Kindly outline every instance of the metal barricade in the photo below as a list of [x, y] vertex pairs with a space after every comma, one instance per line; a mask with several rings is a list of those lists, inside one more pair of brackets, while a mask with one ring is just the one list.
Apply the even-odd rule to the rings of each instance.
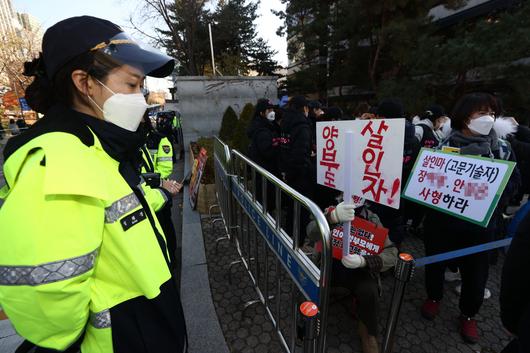
[[[249, 276], [258, 298], [245, 304], [245, 308], [255, 304], [263, 305], [267, 315], [272, 323], [282, 346], [286, 352], [295, 352], [297, 346], [303, 346], [304, 353], [325, 352], [328, 314], [331, 264], [331, 250], [329, 225], [320, 209], [311, 201], [237, 151], [231, 151], [228, 169], [223, 168], [220, 141], [216, 140], [219, 146], [216, 150], [216, 172], [219, 176], [219, 187], [231, 189], [231, 195], [227, 203], [228, 209], [223, 214], [230, 235], [240, 258], [230, 265], [242, 264]], [[301, 224], [300, 218], [303, 211], [316, 223], [322, 244], [322, 252], [319, 259], [312, 259], [302, 251], [301, 233], [305, 231], [306, 224]], [[297, 307], [306, 300], [318, 305], [319, 313], [314, 316], [302, 318]], [[226, 183], [225, 178], [231, 182]]]
[[215, 138], [214, 145], [214, 163], [215, 173], [216, 195], [218, 202], [218, 204], [211, 206], [209, 210], [211, 219], [212, 219], [211, 210], [215, 208], [219, 209], [221, 218], [211, 220], [213, 226], [218, 220], [222, 222], [225, 230], [225, 235], [216, 240], [216, 251], [220, 242], [230, 239], [230, 231], [229, 227], [230, 223], [231, 205], [231, 183], [229, 179], [230, 153], [229, 147], [222, 141], [218, 138]]

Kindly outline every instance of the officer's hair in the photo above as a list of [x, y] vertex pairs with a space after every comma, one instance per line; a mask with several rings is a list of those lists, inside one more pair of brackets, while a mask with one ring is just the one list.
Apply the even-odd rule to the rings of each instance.
[[58, 103], [62, 104], [68, 107], [72, 106], [77, 89], [74, 84], [71, 78], [72, 71], [81, 70], [85, 71], [91, 76], [103, 82], [111, 71], [121, 65], [115, 61], [110, 57], [99, 52], [86, 52], [71, 60], [60, 69], [51, 81], [46, 76], [35, 76], [33, 81], [26, 89], [25, 96], [31, 108], [40, 113], [44, 114], [54, 105]]
[[470, 116], [475, 112], [483, 110], [496, 109], [495, 100], [493, 96], [487, 93], [470, 93], [462, 97], [455, 105], [451, 118], [451, 129], [461, 131], [465, 129], [469, 121]]

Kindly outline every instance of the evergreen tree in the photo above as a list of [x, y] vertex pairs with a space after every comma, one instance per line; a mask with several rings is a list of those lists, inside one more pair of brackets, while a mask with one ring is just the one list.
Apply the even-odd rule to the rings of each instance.
[[219, 58], [216, 63], [220, 71], [225, 75], [243, 75], [248, 74], [250, 70], [255, 70], [261, 75], [271, 75], [277, 66], [277, 62], [273, 60], [273, 56], [276, 54], [263, 39], [257, 37], [256, 28], [254, 23], [257, 18], [257, 9], [259, 5], [259, 1], [254, 2], [248, 1], [229, 1], [231, 2], [220, 1], [212, 17], [214, 37], [214, 46], [216, 51], [220, 53]]
[[228, 143], [233, 139], [233, 136], [238, 123], [238, 118], [236, 113], [230, 105], [224, 113], [219, 134], [219, 137], [223, 142]]
[[[377, 91], [380, 80], [393, 78], [401, 71], [405, 58], [415, 47], [417, 37], [429, 23], [428, 12], [434, 6], [439, 4], [440, 0], [410, 0], [388, 1], [357, 0], [281, 0], [287, 7], [287, 11], [275, 13], [285, 20], [285, 25], [279, 29], [279, 33], [286, 33], [292, 39], [289, 52], [290, 58], [303, 63], [301, 71], [287, 79], [290, 91], [295, 87], [300, 93], [317, 92], [321, 96], [326, 94], [327, 89], [338, 86], [352, 85]], [[464, 0], [451, 0], [445, 2], [453, 4]], [[308, 74], [313, 84], [308, 85]]]
[[162, 44], [170, 55], [177, 59], [179, 73], [185, 75], [198, 75], [203, 74], [205, 66], [208, 61], [210, 50], [207, 24], [210, 17], [204, 6], [206, 1], [188, 0], [175, 0], [170, 2], [162, 1], [153, 2], [154, 11], [163, 19], [166, 25], [166, 29], [156, 28], [162, 39]]
[[508, 12], [483, 18], [471, 23], [463, 23], [444, 32], [427, 31], [418, 37], [415, 49], [409, 52], [403, 63], [403, 71], [390, 83], [388, 79], [383, 85], [387, 93], [410, 92], [402, 98], [410, 105], [419, 100], [424, 101], [428, 98], [443, 103], [450, 108], [460, 96], [471, 91], [488, 91], [499, 95], [503, 98], [505, 105], [515, 113], [527, 114], [530, 99], [527, 93], [530, 89], [529, 75], [530, 69], [521, 59], [527, 58], [530, 52], [530, 3], [522, 2], [520, 6]]
[[[207, 73], [212, 74], [210, 45], [208, 24], [212, 24], [213, 40], [216, 62], [220, 72], [225, 75], [245, 75], [254, 70], [261, 75], [271, 75], [278, 65], [272, 58], [277, 53], [262, 39], [257, 36], [255, 23], [259, 2], [247, 0], [229, 2], [221, 0], [213, 11], [208, 11], [205, 6], [208, 0], [142, 0], [142, 8], [145, 13], [142, 20], [146, 21], [154, 18], [163, 20], [166, 28], [155, 28], [159, 38], [150, 37], [166, 49], [169, 55], [177, 59], [177, 70], [180, 75], [203, 75]], [[133, 22], [131, 16], [131, 23], [137, 30], [141, 31]]]
[[255, 108], [253, 104], [247, 103], [243, 108], [238, 121], [233, 137], [233, 147], [246, 155], [250, 141], [247, 135], [247, 130], [251, 122], [254, 115], [254, 110]]
[[287, 85], [289, 92], [296, 93], [317, 92], [320, 99], [324, 99], [327, 94], [328, 82], [327, 78], [328, 72], [327, 58], [330, 41], [330, 8], [334, 1], [324, 0], [281, 0], [282, 4], [286, 5], [286, 11], [272, 11], [284, 21], [284, 25], [278, 28], [277, 35], [286, 35], [288, 42], [288, 54], [290, 61], [301, 63], [297, 73], [288, 78]]

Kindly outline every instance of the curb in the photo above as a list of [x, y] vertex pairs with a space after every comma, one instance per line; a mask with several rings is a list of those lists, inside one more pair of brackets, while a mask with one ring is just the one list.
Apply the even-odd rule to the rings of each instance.
[[[230, 353], [228, 349], [213, 303], [208, 274], [200, 216], [198, 212], [192, 210], [184, 189], [182, 232], [182, 262], [181, 285], [181, 296], [187, 327], [190, 353]], [[185, 175], [189, 169], [189, 153], [185, 153]]]

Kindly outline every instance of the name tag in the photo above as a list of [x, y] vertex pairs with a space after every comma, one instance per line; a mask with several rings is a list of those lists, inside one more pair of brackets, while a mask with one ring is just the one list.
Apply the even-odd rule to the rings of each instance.
[[140, 209], [136, 211], [120, 220], [123, 230], [126, 231], [132, 227], [147, 218], [144, 210]]

